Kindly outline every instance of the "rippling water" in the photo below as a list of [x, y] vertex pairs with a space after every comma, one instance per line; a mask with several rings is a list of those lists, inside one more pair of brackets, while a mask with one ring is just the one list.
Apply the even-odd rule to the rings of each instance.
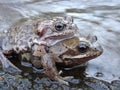
[[99, 43], [103, 46], [104, 50], [104, 53], [99, 57], [91, 61], [89, 61], [86, 70], [87, 76], [93, 77], [104, 80], [109, 82], [115, 80], [120, 80], [120, 1], [118, 0], [4, 0], [0, 0], [0, 32], [4, 31], [14, 23], [20, 20], [25, 19], [46, 18], [57, 16], [62, 16], [69, 15], [73, 16], [75, 20], [74, 20], [77, 25], [78, 25], [80, 34], [82, 35], [86, 35], [91, 34], [96, 35], [98, 38]]

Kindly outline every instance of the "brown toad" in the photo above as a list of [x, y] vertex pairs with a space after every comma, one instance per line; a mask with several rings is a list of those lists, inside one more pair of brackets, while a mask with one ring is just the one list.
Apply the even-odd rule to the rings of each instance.
[[[37, 57], [38, 57], [38, 61], [36, 58], [35, 62], [33, 58], [32, 60], [34, 61], [32, 61], [33, 63], [36, 67], [43, 66], [44, 69], [47, 75], [53, 80], [55, 80], [63, 83], [68, 84], [68, 82], [64, 81], [62, 77], [59, 74], [56, 67], [56, 63], [57, 65], [58, 63], [63, 65], [64, 66], [72, 66], [81, 64], [86, 62], [92, 59], [97, 57], [102, 54], [103, 50], [101, 46], [96, 42], [97, 40], [98, 39], [94, 36], [90, 36], [86, 38], [84, 37], [75, 37], [61, 41], [57, 43], [56, 44], [51, 46], [45, 51], [44, 47], [38, 45], [34, 45], [33, 51], [33, 55]], [[40, 57], [42, 58], [39, 58]]]
[[2, 50], [0, 50], [0, 61], [2, 62], [3, 68], [6, 71], [12, 73], [14, 72], [21, 71], [16, 67], [8, 60], [7, 59], [4, 55], [5, 54], [10, 54], [12, 52], [20, 53], [29, 52], [31, 51], [31, 47], [35, 44], [41, 45], [45, 45], [49, 46], [53, 45], [58, 42], [67, 38], [73, 37], [78, 29], [76, 25], [76, 24], [73, 23], [73, 18], [69, 16], [65, 17], [56, 17], [50, 20], [36, 21], [38, 22], [29, 21], [18, 26], [14, 26], [9, 30], [5, 33], [6, 35], [4, 39], [3, 38], [2, 46]]

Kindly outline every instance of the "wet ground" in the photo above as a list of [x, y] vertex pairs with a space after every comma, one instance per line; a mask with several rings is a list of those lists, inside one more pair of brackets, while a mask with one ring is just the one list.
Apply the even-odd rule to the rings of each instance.
[[74, 17], [74, 21], [78, 26], [80, 31], [80, 35], [85, 35], [92, 34], [97, 36], [98, 38], [99, 43], [101, 44], [104, 49], [104, 53], [99, 57], [93, 60], [88, 62], [88, 64], [84, 67], [77, 68], [70, 70], [64, 70], [63, 76], [74, 76], [74, 78], [67, 80], [71, 82], [69, 86], [63, 85], [56, 82], [51, 81], [49, 78], [42, 73], [38, 73], [34, 72], [31, 68], [27, 68], [21, 67], [24, 71], [22, 75], [11, 75], [6, 73], [1, 70], [0, 72], [0, 76], [4, 78], [5, 79], [0, 79], [0, 90], [53, 90], [104, 90], [120, 90], [120, 37], [120, 1], [118, 0], [4, 0], [0, 0], [0, 32], [2, 32], [6, 30], [12, 25], [17, 22], [18, 23], [29, 19], [46, 18], [50, 18], [56, 16], [61, 16], [70, 15]]

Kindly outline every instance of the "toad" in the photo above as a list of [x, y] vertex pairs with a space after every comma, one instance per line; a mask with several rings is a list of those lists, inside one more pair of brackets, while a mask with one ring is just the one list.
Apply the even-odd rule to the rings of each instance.
[[13, 52], [14, 52], [18, 54], [27, 52], [31, 52], [31, 49], [34, 44], [41, 45], [51, 46], [62, 40], [73, 37], [77, 31], [78, 29], [76, 25], [75, 23], [74, 25], [73, 18], [71, 16], [67, 16], [65, 17], [56, 17], [52, 19], [48, 20], [38, 21], [40, 20], [33, 22], [34, 21], [29, 21], [25, 23], [19, 24], [21, 25], [11, 27], [6, 33], [5, 31], [5, 37], [3, 38], [2, 45], [2, 49], [0, 51], [0, 60], [2, 64], [3, 68], [6, 72], [12, 73], [17, 72], [21, 72], [21, 70], [19, 69], [10, 62], [10, 61], [4, 56], [9, 54]]
[[[46, 74], [53, 80], [55, 80], [63, 83], [68, 85], [68, 82], [66, 81], [60, 76], [56, 67], [56, 64], [63, 64], [65, 66], [73, 66], [78, 65], [84, 63], [101, 55], [103, 51], [102, 47], [101, 47], [97, 41], [97, 37], [95, 36], [87, 36], [89, 37], [84, 38], [86, 37], [75, 37], [64, 40], [57, 43], [56, 44], [49, 47], [46, 48], [48, 49], [43, 49], [43, 47], [38, 45], [34, 45], [33, 51], [33, 55], [37, 57], [38, 57], [34, 62], [34, 59], [32, 59], [33, 61], [32, 61], [33, 63], [36, 67], [43, 66], [44, 69]], [[38, 58], [40, 57], [42, 58]]]

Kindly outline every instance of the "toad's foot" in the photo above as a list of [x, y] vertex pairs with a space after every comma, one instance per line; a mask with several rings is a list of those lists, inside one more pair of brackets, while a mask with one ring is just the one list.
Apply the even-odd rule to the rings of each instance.
[[66, 80], [65, 82], [65, 79], [61, 78], [63, 77], [57, 76], [54, 78], [59, 82], [66, 85], [70, 85], [69, 84]]
[[42, 58], [43, 69], [44, 68], [45, 69], [45, 73], [53, 80], [55, 80], [59, 82], [64, 84], [69, 85], [69, 83], [62, 78], [59, 74], [55, 66], [55, 63], [51, 56], [49, 54], [45, 54]]
[[3, 68], [4, 71], [12, 74], [20, 73], [22, 71], [15, 66], [5, 57], [1, 51], [0, 52], [0, 60], [2, 64]]

